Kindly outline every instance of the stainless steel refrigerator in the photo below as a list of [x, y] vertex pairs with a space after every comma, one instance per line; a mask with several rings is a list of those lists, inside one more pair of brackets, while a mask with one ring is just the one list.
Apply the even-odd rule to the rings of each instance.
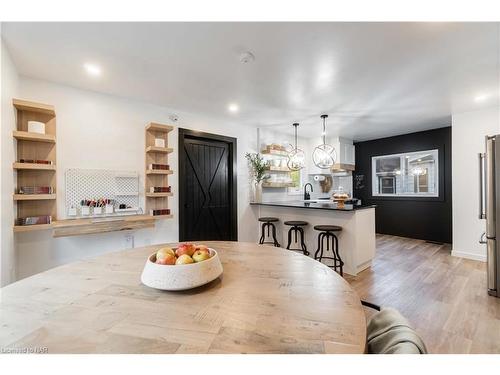
[[479, 190], [479, 219], [486, 219], [486, 231], [481, 235], [480, 243], [485, 244], [487, 249], [487, 282], [488, 294], [496, 297], [500, 297], [500, 197], [500, 135], [486, 136], [486, 144], [485, 153], [479, 154], [479, 179], [480, 183]]

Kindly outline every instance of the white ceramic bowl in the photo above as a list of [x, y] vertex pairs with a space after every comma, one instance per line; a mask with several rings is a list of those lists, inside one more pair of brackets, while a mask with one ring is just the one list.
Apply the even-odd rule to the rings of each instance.
[[152, 288], [171, 291], [175, 291], [191, 289], [208, 283], [214, 280], [222, 274], [223, 270], [218, 254], [214, 249], [209, 248], [211, 258], [201, 262], [197, 263], [178, 265], [161, 265], [154, 262], [156, 258], [156, 253], [149, 256], [147, 260], [141, 276], [142, 283]]

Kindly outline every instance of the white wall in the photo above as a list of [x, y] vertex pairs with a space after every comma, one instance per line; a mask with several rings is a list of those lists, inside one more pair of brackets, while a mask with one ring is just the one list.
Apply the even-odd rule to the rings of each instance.
[[486, 247], [478, 242], [481, 235], [485, 229], [485, 221], [478, 218], [478, 202], [479, 190], [478, 177], [479, 173], [478, 160], [478, 153], [485, 151], [485, 135], [500, 134], [499, 111], [499, 106], [452, 115], [452, 189], [453, 221], [453, 243], [452, 255], [486, 261]]
[[[144, 185], [144, 126], [151, 121], [170, 123], [169, 115], [175, 113], [180, 116], [176, 126], [230, 136], [238, 138], [238, 207], [239, 241], [255, 241], [257, 236], [257, 222], [249, 205], [248, 172], [244, 157], [245, 152], [256, 152], [256, 128], [239, 125], [235, 122], [225, 122], [171, 109], [116, 97], [72, 88], [47, 82], [20, 77], [20, 97], [55, 105], [57, 120], [57, 183], [58, 217], [65, 217], [64, 192], [64, 171], [69, 168], [83, 168], [125, 170], [135, 170], [141, 173], [141, 183], [142, 190]], [[16, 248], [19, 279], [64, 263], [130, 247], [130, 243], [125, 242], [125, 233], [113, 233], [53, 239], [50, 231], [16, 234]], [[156, 228], [140, 230], [133, 233], [136, 247], [178, 240], [178, 198], [177, 194], [178, 176], [175, 172], [169, 179], [175, 196], [168, 203], [174, 214], [174, 219], [157, 221]], [[169, 135], [169, 144], [176, 149], [178, 134], [176, 130]], [[177, 151], [171, 155], [169, 161], [174, 171], [177, 171]]]
[[0, 201], [1, 218], [0, 229], [0, 285], [3, 286], [15, 280], [15, 262], [14, 235], [12, 229], [14, 221], [14, 207], [12, 197], [14, 190], [14, 173], [12, 168], [12, 164], [14, 160], [14, 141], [12, 135], [12, 130], [15, 129], [15, 113], [12, 104], [12, 97], [17, 96], [19, 87], [18, 83], [19, 79], [16, 69], [12, 61], [9, 53], [2, 40], [1, 45], [1, 134], [0, 151], [1, 157], [0, 190], [1, 194]]

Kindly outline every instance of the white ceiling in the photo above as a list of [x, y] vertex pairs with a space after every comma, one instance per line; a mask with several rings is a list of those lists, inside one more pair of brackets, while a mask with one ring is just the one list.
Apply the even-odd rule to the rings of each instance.
[[[330, 113], [328, 133], [361, 140], [450, 125], [450, 113], [470, 110], [498, 102], [499, 24], [495, 23], [3, 23], [2, 29], [3, 38], [21, 75], [52, 81], [77, 87], [132, 98], [186, 111], [232, 119], [236, 122], [259, 126], [287, 126], [296, 121], [301, 122], [301, 135], [317, 135], [320, 130], [320, 113]], [[81, 68], [86, 61], [100, 64], [103, 72], [101, 78], [90, 78]], [[257, 57], [252, 64], [240, 64], [238, 54], [248, 50]], [[232, 114], [227, 111], [228, 103], [239, 103], [240, 113]], [[491, 97], [479, 105], [472, 99], [480, 93]]]

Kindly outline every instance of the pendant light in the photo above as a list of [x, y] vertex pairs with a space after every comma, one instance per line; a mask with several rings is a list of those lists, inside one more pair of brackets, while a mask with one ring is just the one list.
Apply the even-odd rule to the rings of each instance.
[[313, 154], [313, 161], [316, 166], [321, 169], [330, 169], [334, 165], [336, 158], [336, 151], [334, 147], [330, 145], [326, 144], [326, 119], [329, 115], [323, 114], [321, 117], [323, 121], [323, 130], [322, 137], [323, 143], [315, 148]]
[[288, 154], [288, 158], [287, 165], [289, 169], [293, 171], [297, 171], [303, 168], [304, 168], [305, 162], [305, 155], [303, 151], [297, 147], [297, 132], [299, 124], [300, 123], [294, 123], [293, 125], [295, 129], [295, 146]]

